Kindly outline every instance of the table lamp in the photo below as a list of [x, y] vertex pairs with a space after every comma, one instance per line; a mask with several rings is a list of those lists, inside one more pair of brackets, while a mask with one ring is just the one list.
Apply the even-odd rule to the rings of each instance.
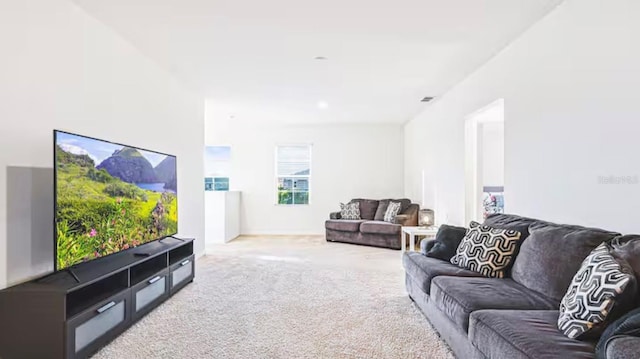
[[420, 211], [419, 209], [418, 219], [418, 223], [420, 227], [432, 227], [434, 224], [435, 214], [433, 210], [429, 209], [421, 209]]

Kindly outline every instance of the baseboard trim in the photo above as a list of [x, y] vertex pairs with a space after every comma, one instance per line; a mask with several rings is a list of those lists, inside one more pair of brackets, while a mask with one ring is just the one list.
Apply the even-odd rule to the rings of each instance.
[[326, 234], [323, 232], [308, 232], [304, 233], [296, 232], [252, 232], [250, 233], [243, 233], [238, 237], [247, 237], [270, 236], [323, 236]]

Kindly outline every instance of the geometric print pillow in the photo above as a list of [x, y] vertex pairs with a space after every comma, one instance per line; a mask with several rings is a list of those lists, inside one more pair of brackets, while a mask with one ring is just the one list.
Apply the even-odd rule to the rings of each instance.
[[581, 267], [575, 275], [560, 305], [560, 312], [557, 324], [559, 329], [568, 337], [572, 339], [582, 339], [597, 338], [610, 322], [615, 320], [626, 311], [632, 309], [636, 298], [636, 278], [626, 262], [618, 260], [610, 254], [609, 248], [606, 243], [602, 243], [589, 254], [583, 262]]
[[388, 206], [383, 219], [385, 222], [394, 223], [397, 216], [401, 208], [401, 202], [390, 202]]
[[521, 237], [521, 233], [515, 230], [499, 229], [488, 226], [484, 226], [476, 222], [471, 222], [465, 236], [458, 247], [455, 255], [451, 258], [450, 262], [455, 265], [477, 272], [487, 277], [494, 278], [504, 278], [506, 269], [510, 264], [517, 249]]
[[341, 219], [348, 220], [359, 220], [361, 219], [360, 208], [360, 203], [358, 202], [351, 202], [346, 204], [340, 203], [341, 211]]

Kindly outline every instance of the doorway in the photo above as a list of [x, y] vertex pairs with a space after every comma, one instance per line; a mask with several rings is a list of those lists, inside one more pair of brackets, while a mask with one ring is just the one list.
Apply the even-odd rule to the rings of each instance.
[[500, 99], [467, 116], [465, 120], [465, 212], [466, 222], [475, 221], [481, 222], [489, 215], [495, 213], [505, 213], [504, 183], [504, 100]]

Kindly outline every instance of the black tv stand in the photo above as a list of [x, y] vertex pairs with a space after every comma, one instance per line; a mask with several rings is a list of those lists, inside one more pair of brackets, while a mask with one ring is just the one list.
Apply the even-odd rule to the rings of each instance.
[[155, 241], [132, 249], [84, 263], [0, 291], [0, 322], [4, 330], [0, 336], [0, 358], [49, 358], [58, 359], [87, 358], [126, 330], [141, 318], [193, 281], [195, 272], [193, 239], [165, 238], [164, 242]]

